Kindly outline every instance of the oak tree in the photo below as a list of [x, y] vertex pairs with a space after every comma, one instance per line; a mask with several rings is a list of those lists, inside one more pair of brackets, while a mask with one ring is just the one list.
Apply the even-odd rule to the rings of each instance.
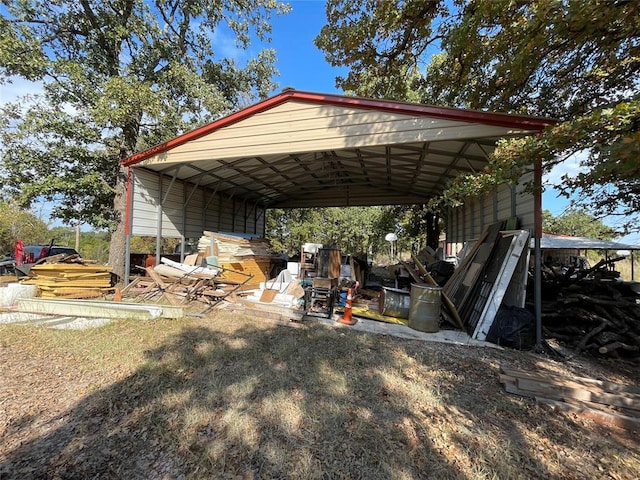
[[121, 159], [237, 109], [248, 99], [264, 98], [275, 86], [273, 82], [275, 53], [271, 48], [249, 53], [252, 38], [269, 41], [271, 15], [287, 12], [288, 7], [274, 0], [232, 0], [218, 1], [196, 0], [23, 0], [17, 1], [2, 0], [0, 11], [0, 83], [20, 79], [42, 82], [42, 95], [7, 105], [2, 111], [2, 152], [4, 164], [1, 170], [3, 195], [11, 195], [27, 205], [37, 197], [56, 201], [55, 215], [65, 220], [81, 220], [94, 226], [112, 228], [112, 239], [109, 260], [119, 274], [124, 268], [124, 221], [126, 173], [118, 166]]
[[640, 229], [640, 62], [640, 3], [626, 0], [543, 0], [516, 2], [487, 0], [425, 1], [417, 0], [372, 2], [367, 0], [328, 0], [327, 6], [328, 23], [315, 40], [333, 66], [349, 66], [348, 76], [337, 79], [337, 85], [355, 94], [493, 111], [553, 117], [559, 122], [536, 137], [504, 141], [497, 148], [487, 169], [475, 178], [462, 179], [451, 186], [440, 201], [453, 203], [465, 195], [517, 176], [525, 168], [540, 159], [547, 170], [578, 152], [584, 152], [580, 174], [567, 176], [555, 187], [567, 196], [577, 197], [579, 205], [597, 216], [618, 215], [625, 219], [622, 229], [628, 231]]

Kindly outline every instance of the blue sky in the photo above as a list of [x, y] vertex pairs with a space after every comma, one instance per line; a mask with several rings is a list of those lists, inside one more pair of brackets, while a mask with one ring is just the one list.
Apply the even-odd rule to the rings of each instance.
[[[272, 42], [269, 46], [277, 50], [277, 65], [280, 75], [276, 80], [279, 85], [274, 94], [286, 87], [292, 87], [297, 90], [328, 93], [343, 93], [335, 87], [335, 76], [346, 75], [347, 69], [331, 67], [325, 60], [323, 53], [315, 47], [313, 41], [326, 21], [325, 12], [325, 2], [321, 0], [294, 0], [289, 2], [292, 6], [292, 11], [286, 15], [275, 17], [272, 23]], [[558, 197], [557, 192], [548, 187], [543, 196], [543, 207], [556, 216], [561, 215], [567, 208], [569, 203], [566, 199]], [[17, 82], [12, 85], [0, 87], [0, 102], [12, 100], [17, 96], [39, 88], [39, 85]], [[557, 183], [563, 174], [576, 174], [579, 170], [579, 158], [574, 158], [554, 169], [547, 177], [547, 184]], [[640, 233], [619, 239], [623, 242], [640, 245]], [[46, 222], [47, 210], [46, 205], [41, 205], [40, 213]], [[233, 49], [232, 42], [228, 42], [226, 49]], [[259, 45], [253, 45], [257, 52]], [[605, 222], [615, 226], [613, 222]]]
[[335, 77], [339, 75], [346, 75], [346, 69], [332, 67], [325, 61], [323, 53], [314, 45], [313, 40], [319, 34], [322, 27], [326, 22], [325, 9], [325, 2], [320, 0], [295, 0], [290, 2], [292, 6], [292, 10], [289, 14], [278, 17], [272, 22], [272, 46], [276, 49], [278, 60], [277, 65], [281, 75], [277, 80], [280, 86], [278, 92], [287, 87], [292, 87], [297, 90], [327, 93], [343, 93], [335, 87]]

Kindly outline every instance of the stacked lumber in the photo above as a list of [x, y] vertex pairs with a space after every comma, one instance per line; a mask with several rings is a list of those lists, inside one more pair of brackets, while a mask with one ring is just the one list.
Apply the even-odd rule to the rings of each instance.
[[113, 291], [111, 276], [111, 267], [85, 262], [79, 263], [46, 263], [35, 265], [31, 268], [29, 277], [21, 283], [37, 285], [41, 297], [78, 299], [83, 298], [96, 298]]
[[218, 277], [223, 281], [235, 283], [243, 282], [250, 276], [252, 277], [250, 282], [247, 284], [247, 288], [255, 288], [270, 278], [271, 260], [259, 260], [248, 258], [241, 261], [231, 262], [219, 261], [221, 271]]
[[275, 257], [271, 252], [271, 246], [268, 240], [261, 238], [250, 239], [213, 232], [205, 231], [198, 244], [198, 250], [206, 256], [215, 256], [218, 260], [218, 264], [222, 269], [219, 276], [223, 280], [236, 283], [244, 283], [249, 275], [253, 277], [250, 281], [245, 288], [256, 288], [262, 283], [267, 281], [271, 276], [272, 261]]
[[272, 257], [271, 248], [269, 241], [263, 238], [257, 238], [249, 239], [237, 236], [223, 234], [215, 232], [203, 231], [203, 237], [199, 240], [198, 249], [201, 252], [206, 253], [209, 248], [213, 247], [213, 250], [206, 254], [216, 256], [220, 259], [229, 261], [236, 260], [241, 260], [245, 257]]
[[0, 286], [2, 286], [6, 285], [10, 283], [13, 283], [17, 281], [17, 278], [15, 274], [13, 275], [0, 275]]
[[534, 398], [537, 402], [549, 405], [556, 409], [574, 412], [589, 418], [599, 423], [632, 430], [640, 430], [640, 387], [582, 377], [565, 377], [549, 372], [540, 372], [511, 369], [501, 366], [500, 381], [508, 393]]
[[573, 349], [576, 353], [585, 352], [595, 355], [635, 357], [640, 359], [640, 297], [624, 283], [620, 282], [595, 279], [583, 279], [574, 283], [566, 284], [554, 299], [543, 302], [542, 322], [545, 338], [553, 338]]

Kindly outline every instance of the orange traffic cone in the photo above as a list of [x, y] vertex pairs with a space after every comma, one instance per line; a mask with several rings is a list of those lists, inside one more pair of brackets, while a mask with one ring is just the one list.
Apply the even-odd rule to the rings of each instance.
[[120, 288], [121, 287], [116, 287], [115, 290], [113, 301], [116, 302], [120, 302], [122, 299], [122, 294]]
[[357, 323], [357, 320], [352, 318], [352, 289], [349, 287], [347, 295], [346, 303], [343, 316], [339, 317], [337, 320], [337, 322], [348, 325], [353, 325]]

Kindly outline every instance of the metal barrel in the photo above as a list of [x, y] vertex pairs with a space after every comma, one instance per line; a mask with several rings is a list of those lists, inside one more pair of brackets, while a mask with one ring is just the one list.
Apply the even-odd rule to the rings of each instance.
[[405, 319], [409, 317], [410, 301], [410, 292], [406, 290], [394, 289], [396, 288], [383, 287], [382, 291], [379, 297], [379, 312], [380, 314], [392, 317]]
[[441, 310], [441, 296], [442, 288], [437, 286], [412, 284], [411, 287], [411, 296], [409, 313], [408, 318], [409, 319], [408, 326], [413, 329], [431, 333], [439, 331], [439, 326]]

